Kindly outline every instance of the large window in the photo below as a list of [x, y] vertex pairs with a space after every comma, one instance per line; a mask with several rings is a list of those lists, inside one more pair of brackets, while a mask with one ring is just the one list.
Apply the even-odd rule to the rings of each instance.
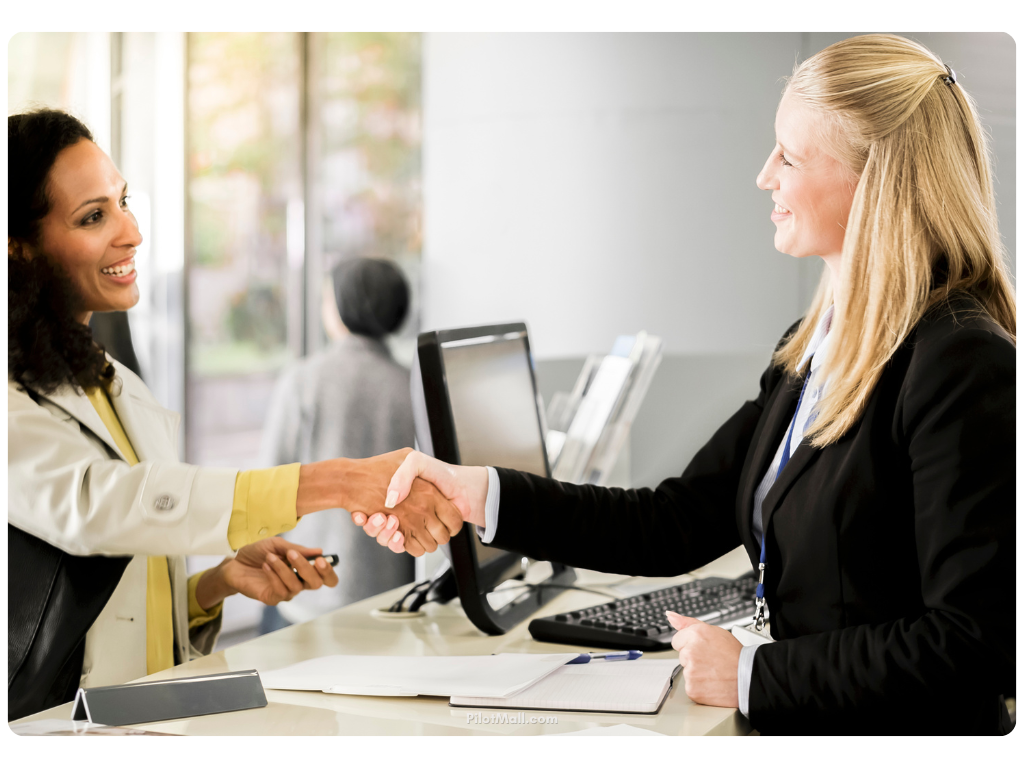
[[[188, 86], [188, 460], [202, 465], [256, 466], [264, 414], [277, 374], [289, 361], [318, 349], [325, 343], [319, 314], [324, 276], [339, 260], [360, 256], [385, 257], [400, 263], [416, 287], [420, 254], [420, 36], [415, 34], [365, 33], [302, 34], [288, 33], [205, 33], [188, 35]], [[416, 331], [414, 290], [414, 316], [394, 343], [399, 357], [409, 359]]]
[[277, 373], [286, 362], [302, 354], [303, 195], [301, 102], [302, 98], [301, 35], [289, 33], [247, 34], [190, 34], [188, 45], [188, 340], [188, 460], [201, 465], [253, 466], [265, 409]]
[[[400, 264], [413, 286], [418, 286], [421, 245], [421, 35], [411, 33], [331, 33], [318, 36], [315, 98], [320, 161], [316, 169], [324, 262], [318, 276], [342, 259], [364, 256], [386, 257]], [[417, 301], [419, 293], [415, 288], [409, 322], [392, 342], [396, 357], [410, 361], [418, 327]]]

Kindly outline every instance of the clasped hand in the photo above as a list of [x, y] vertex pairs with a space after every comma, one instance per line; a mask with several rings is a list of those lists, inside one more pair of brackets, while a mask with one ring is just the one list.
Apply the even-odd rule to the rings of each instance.
[[396, 465], [388, 486], [383, 510], [370, 515], [353, 515], [353, 523], [363, 527], [365, 533], [376, 538], [379, 544], [397, 553], [406, 552], [415, 555], [416, 542], [409, 539], [402, 524], [403, 510], [406, 505], [419, 503], [419, 497], [433, 498], [436, 493], [452, 505], [452, 510], [458, 517], [458, 527], [451, 531], [453, 536], [464, 521], [482, 526], [486, 523], [484, 515], [488, 486], [487, 468], [451, 465], [418, 452], [404, 449], [401, 463]]
[[[355, 462], [364, 474], [363, 478], [353, 478], [355, 487], [360, 489], [355, 501], [347, 507], [356, 525], [365, 526], [372, 520], [371, 527], [380, 544], [388, 546], [395, 552], [407, 552], [414, 556], [435, 551], [438, 545], [446, 544], [461, 528], [464, 518], [450, 496], [430, 482], [411, 474], [400, 497], [390, 486], [385, 496], [384, 483], [398, 472], [412, 456], [423, 455], [408, 448], [371, 458]], [[387, 519], [383, 515], [390, 509]]]
[[356, 524], [362, 526], [372, 517], [385, 523], [373, 535], [381, 534], [387, 523], [383, 516], [376, 518], [375, 514], [386, 513], [394, 516], [386, 533], [389, 542], [396, 532], [401, 534], [402, 548], [394, 551], [406, 551], [415, 556], [434, 551], [460, 530], [463, 520], [459, 511], [434, 485], [413, 476], [402, 498], [388, 505], [385, 491], [389, 480], [413, 451], [407, 448], [365, 459], [335, 459], [301, 466], [296, 508], [299, 517], [323, 509], [345, 508]]

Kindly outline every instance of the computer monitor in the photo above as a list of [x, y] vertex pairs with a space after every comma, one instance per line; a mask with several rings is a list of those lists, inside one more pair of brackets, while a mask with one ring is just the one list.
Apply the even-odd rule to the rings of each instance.
[[[478, 466], [498, 466], [550, 477], [543, 425], [526, 325], [522, 323], [503, 324], [420, 333], [413, 370], [413, 401], [419, 449], [448, 463]], [[476, 531], [467, 526], [449, 542], [451, 573], [467, 616], [482, 630], [494, 635], [507, 631], [557, 594], [556, 585], [572, 583], [575, 576], [571, 568], [553, 563], [551, 577], [509, 604], [495, 609], [486, 595], [504, 581], [524, 575], [521, 555], [481, 544]]]

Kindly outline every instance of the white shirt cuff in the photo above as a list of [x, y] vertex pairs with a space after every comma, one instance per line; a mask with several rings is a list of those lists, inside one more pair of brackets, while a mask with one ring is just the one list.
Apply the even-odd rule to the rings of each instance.
[[485, 524], [483, 528], [477, 525], [477, 531], [483, 544], [490, 544], [496, 534], [498, 521], [498, 512], [500, 496], [500, 482], [496, 470], [488, 465], [488, 487], [485, 506]]
[[754, 658], [759, 645], [743, 646], [739, 659], [737, 678], [739, 711], [745, 716], [749, 716], [749, 696]]

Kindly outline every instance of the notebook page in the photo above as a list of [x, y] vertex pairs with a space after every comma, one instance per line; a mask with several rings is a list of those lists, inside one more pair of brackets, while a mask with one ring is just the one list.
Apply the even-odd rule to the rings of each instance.
[[330, 693], [363, 695], [508, 696], [526, 688], [539, 679], [562, 667], [578, 655], [574, 653], [546, 654], [527, 654], [508, 653], [488, 656], [455, 656], [421, 657], [336, 655], [311, 659], [276, 670], [259, 670], [265, 689], [311, 690]]
[[452, 696], [450, 703], [456, 706], [625, 712], [652, 712], [657, 710], [667, 691], [678, 661], [670, 659], [608, 662], [597, 661], [586, 664], [564, 666], [516, 695], [508, 697], [476, 697]]

